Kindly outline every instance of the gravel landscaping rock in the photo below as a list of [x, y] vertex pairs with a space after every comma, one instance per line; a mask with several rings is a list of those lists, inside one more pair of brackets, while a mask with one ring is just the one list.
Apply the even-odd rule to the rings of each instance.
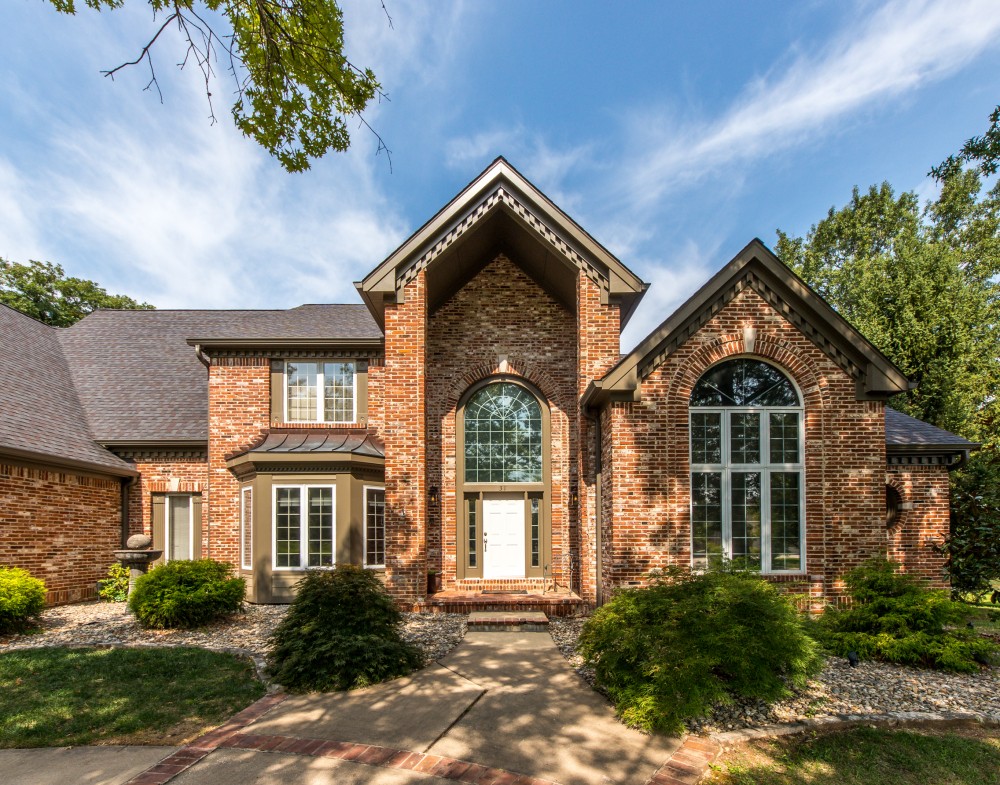
[[[916, 712], [939, 714], [969, 714], [982, 719], [1000, 720], [1000, 668], [988, 668], [976, 674], [956, 674], [907, 667], [866, 660], [853, 669], [841, 658], [829, 658], [822, 672], [803, 689], [789, 699], [773, 704], [749, 701], [718, 707], [711, 716], [700, 722], [689, 723], [690, 730], [700, 732], [716, 732], [798, 722], [812, 718], [836, 716], [866, 716]], [[586, 618], [550, 619], [549, 630], [557, 646], [579, 674], [593, 685], [594, 675], [574, 648]]]
[[[93, 602], [49, 608], [43, 612], [39, 631], [27, 634], [0, 637], [0, 652], [17, 649], [66, 645], [137, 645], [196, 646], [217, 649], [240, 649], [260, 656], [266, 654], [268, 638], [288, 609], [286, 605], [247, 605], [245, 611], [229, 619], [193, 630], [145, 630], [127, 610], [125, 603]], [[427, 661], [443, 657], [462, 641], [466, 631], [466, 616], [459, 614], [410, 614], [404, 614], [403, 637], [420, 647]]]

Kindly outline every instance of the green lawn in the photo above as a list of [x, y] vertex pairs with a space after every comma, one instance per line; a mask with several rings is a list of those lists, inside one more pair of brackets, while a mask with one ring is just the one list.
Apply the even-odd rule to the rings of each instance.
[[971, 619], [974, 624], [976, 629], [981, 632], [988, 632], [994, 634], [1000, 634], [1000, 605], [994, 604], [986, 601], [972, 605]]
[[191, 648], [107, 649], [44, 648], [0, 654], [0, 748], [110, 744], [179, 744], [220, 723], [265, 694], [264, 686], [257, 680], [252, 664], [238, 657]]
[[758, 742], [726, 753], [707, 782], [711, 785], [996, 785], [1000, 780], [1000, 728], [981, 728], [944, 732], [860, 729], [804, 737], [800, 736]]

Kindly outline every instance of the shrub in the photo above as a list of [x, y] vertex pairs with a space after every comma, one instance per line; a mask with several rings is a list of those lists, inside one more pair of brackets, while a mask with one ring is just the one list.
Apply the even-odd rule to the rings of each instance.
[[208, 559], [191, 561], [177, 560], [156, 567], [137, 579], [128, 606], [143, 626], [155, 628], [196, 627], [234, 613], [241, 609], [245, 591], [245, 580], [232, 575], [232, 565]]
[[100, 582], [99, 596], [105, 601], [114, 602], [124, 602], [128, 596], [130, 570], [120, 563], [114, 563], [109, 566], [106, 578]]
[[845, 580], [853, 605], [846, 609], [828, 609], [817, 625], [819, 639], [833, 653], [843, 656], [854, 650], [862, 659], [873, 658], [889, 662], [963, 672], [976, 671], [981, 664], [987, 664], [996, 653], [996, 647], [986, 639], [960, 627], [970, 615], [967, 607], [950, 599], [947, 591], [927, 589], [916, 577], [897, 572], [897, 565], [883, 558], [876, 558], [849, 572]]
[[350, 565], [341, 565], [331, 571], [315, 571], [307, 573], [297, 586], [297, 594], [286, 615], [272, 635], [269, 662], [273, 678], [289, 690], [303, 692], [353, 689], [403, 676], [423, 664], [420, 650], [403, 640], [400, 634], [402, 615], [379, 579], [372, 571]]
[[664, 579], [648, 587], [621, 591], [586, 622], [580, 638], [579, 651], [594, 669], [598, 684], [611, 697], [623, 722], [648, 731], [682, 732], [684, 720], [706, 715], [716, 703], [728, 703], [737, 697], [771, 701], [789, 695], [789, 685], [798, 686], [819, 669], [821, 663], [815, 642], [807, 635], [792, 602], [759, 576], [727, 569], [696, 575], [672, 569]]
[[17, 631], [25, 628], [40, 615], [45, 606], [46, 587], [44, 581], [33, 577], [25, 569], [0, 567], [0, 633]]

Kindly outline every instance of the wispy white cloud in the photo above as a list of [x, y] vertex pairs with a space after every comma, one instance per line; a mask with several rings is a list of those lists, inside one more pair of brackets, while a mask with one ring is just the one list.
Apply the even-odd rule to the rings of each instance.
[[825, 136], [856, 112], [873, 107], [880, 101], [896, 98], [953, 73], [1000, 39], [1000, 3], [990, 0], [894, 0], [874, 9], [862, 4], [858, 23], [842, 30], [816, 54], [802, 54], [781, 71], [767, 74], [748, 85], [740, 99], [717, 119], [685, 126], [662, 122], [662, 117], [635, 115], [635, 135], [642, 143], [632, 151], [622, 183], [632, 207], [650, 207], [666, 194], [704, 176], [742, 162], [762, 159], [810, 139]]

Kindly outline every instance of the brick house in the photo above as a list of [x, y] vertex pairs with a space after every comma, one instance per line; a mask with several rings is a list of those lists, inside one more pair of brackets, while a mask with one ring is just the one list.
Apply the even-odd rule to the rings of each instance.
[[501, 158], [356, 285], [363, 305], [308, 305], [277, 311], [99, 311], [67, 329], [51, 328], [1, 306], [0, 563], [22, 565], [48, 581], [51, 603], [87, 599], [128, 533], [147, 531], [167, 559], [208, 557], [229, 561], [247, 578], [250, 602], [287, 602], [303, 570], [347, 561], [377, 569], [400, 604], [417, 608], [538, 607], [557, 613], [602, 602], [614, 588], [642, 583], [652, 570], [674, 565], [702, 567], [730, 558], [817, 600], [837, 601], [845, 571], [873, 553], [888, 553], [908, 570], [942, 582], [941, 559], [933, 547], [948, 531], [948, 475], [977, 445], [887, 408], [885, 399], [909, 388], [905, 376], [755, 239], [628, 355], [619, 354], [619, 336], [648, 286]]

